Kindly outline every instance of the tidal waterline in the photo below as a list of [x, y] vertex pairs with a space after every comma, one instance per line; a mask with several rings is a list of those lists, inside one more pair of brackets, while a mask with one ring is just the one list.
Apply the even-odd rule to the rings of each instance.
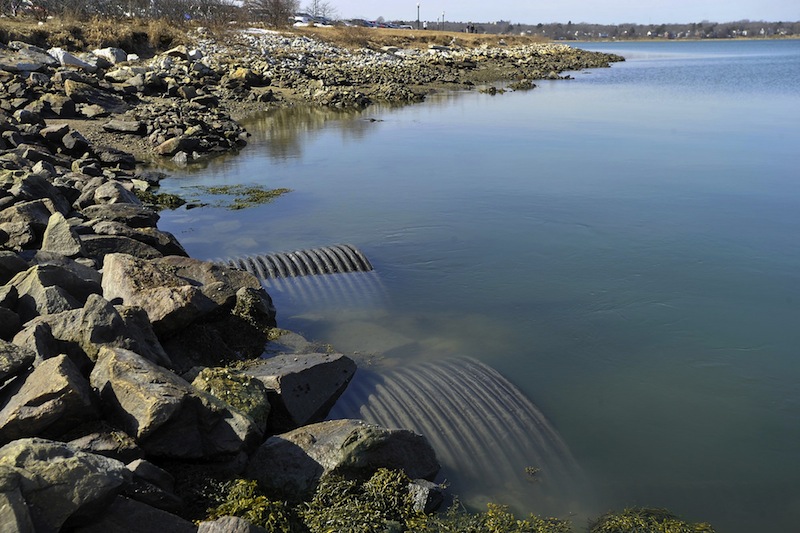
[[191, 185], [253, 184], [294, 190], [267, 205], [236, 212], [210, 208], [165, 212], [160, 226], [175, 233], [193, 257], [212, 258], [351, 242], [367, 254], [380, 276], [380, 286], [354, 298], [309, 303], [308, 295], [277, 294], [279, 324], [346, 351], [380, 355], [385, 364], [401, 365], [464, 355], [491, 365], [524, 391], [554, 423], [591, 481], [602, 508], [636, 504], [666, 506], [688, 518], [709, 520], [722, 531], [792, 530], [800, 518], [800, 467], [795, 458], [800, 440], [800, 328], [800, 176], [796, 143], [800, 136], [800, 41], [751, 41], [715, 43], [614, 43], [590, 46], [627, 56], [626, 63], [575, 75], [572, 81], [541, 82], [535, 91], [491, 96], [475, 92], [434, 96], [425, 104], [395, 109], [375, 107], [351, 115], [321, 110], [278, 110], [247, 125], [255, 137], [244, 152], [163, 184], [172, 192]]

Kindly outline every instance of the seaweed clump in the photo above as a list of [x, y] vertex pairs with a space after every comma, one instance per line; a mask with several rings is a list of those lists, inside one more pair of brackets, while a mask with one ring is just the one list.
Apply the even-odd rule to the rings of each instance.
[[409, 531], [432, 533], [449, 533], [453, 532], [464, 533], [572, 533], [573, 529], [570, 521], [556, 518], [545, 518], [531, 514], [525, 519], [518, 519], [509, 511], [508, 506], [491, 503], [487, 503], [487, 511], [479, 513], [471, 513], [465, 510], [457, 499], [445, 513], [432, 515], [423, 515], [412, 521], [409, 525]]
[[414, 510], [413, 501], [408, 489], [411, 481], [402, 471], [383, 469], [379, 469], [371, 478], [362, 484], [337, 476], [327, 476], [322, 479], [312, 500], [301, 513], [305, 523], [312, 533], [335, 531], [345, 533], [381, 533], [387, 531], [407, 531], [406, 524], [420, 513]]
[[253, 524], [264, 528], [271, 532], [288, 533], [304, 532], [305, 530], [292, 509], [286, 502], [268, 499], [259, 489], [256, 481], [237, 479], [226, 484], [224, 492], [226, 496], [225, 500], [208, 511], [208, 518], [212, 520], [225, 516], [234, 516], [244, 518]]
[[226, 495], [224, 500], [208, 511], [208, 519], [214, 519], [228, 515], [241, 517], [268, 530], [283, 533], [399, 533], [403, 532], [442, 533], [568, 533], [572, 531], [570, 522], [552, 518], [542, 518], [532, 515], [523, 520], [516, 519], [506, 506], [489, 504], [486, 513], [470, 513], [456, 500], [446, 513], [427, 515], [416, 507], [409, 488], [412, 482], [401, 470], [378, 469], [367, 481], [352, 480], [336, 475], [323, 476], [310, 501], [291, 506], [283, 501], [271, 499], [260, 491], [255, 481], [237, 480], [230, 482], [223, 491]]
[[177, 195], [169, 193], [154, 193], [150, 191], [134, 189], [134, 193], [142, 202], [151, 206], [157, 210], [168, 209], [175, 209], [187, 203], [186, 200]]
[[647, 508], [635, 507], [626, 509], [618, 513], [608, 513], [600, 517], [591, 525], [590, 533], [633, 533], [637, 532], [660, 533], [716, 533], [709, 523], [688, 523], [682, 520], [668, 510], [659, 508]]

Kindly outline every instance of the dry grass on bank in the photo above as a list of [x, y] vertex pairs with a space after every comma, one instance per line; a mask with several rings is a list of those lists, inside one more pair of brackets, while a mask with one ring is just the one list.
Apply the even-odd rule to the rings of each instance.
[[79, 51], [112, 46], [143, 55], [147, 55], [170, 48], [185, 41], [187, 28], [174, 26], [163, 20], [119, 19], [95, 17], [85, 21], [67, 18], [51, 19], [42, 23], [26, 18], [0, 18], [0, 42], [6, 44], [11, 41], [19, 40], [45, 48], [56, 46], [72, 51]]
[[[53, 19], [40, 23], [31, 18], [4, 18], [0, 19], [0, 42], [6, 44], [11, 41], [20, 40], [45, 48], [59, 46], [71, 51], [78, 51], [113, 46], [145, 56], [168, 49], [179, 44], [189, 44], [187, 34], [195, 26], [191, 24], [175, 25], [165, 20], [123, 19], [95, 17], [84, 21], [66, 18]], [[337, 26], [328, 28], [315, 27], [303, 28], [286, 28], [286, 32], [313, 37], [343, 47], [352, 49], [365, 48], [379, 49], [385, 46], [395, 46], [403, 48], [426, 48], [432, 44], [447, 46], [455, 43], [461, 46], [476, 47], [484, 43], [495, 47], [501, 40], [510, 45], [545, 42], [541, 36], [471, 34], [430, 30], [412, 30]], [[227, 25], [223, 27], [210, 27], [214, 34], [220, 34], [233, 28]]]
[[293, 32], [300, 35], [308, 35], [347, 48], [361, 48], [366, 47], [375, 49], [385, 46], [395, 46], [403, 48], [426, 48], [431, 44], [447, 46], [455, 43], [461, 46], [470, 47], [477, 47], [483, 44], [495, 46], [502, 40], [509, 45], [529, 44], [539, 42], [549, 42], [540, 36], [499, 35], [491, 34], [469, 34], [461, 32], [449, 32], [430, 30], [419, 30], [351, 27], [337, 26], [328, 28], [322, 27], [292, 28]]

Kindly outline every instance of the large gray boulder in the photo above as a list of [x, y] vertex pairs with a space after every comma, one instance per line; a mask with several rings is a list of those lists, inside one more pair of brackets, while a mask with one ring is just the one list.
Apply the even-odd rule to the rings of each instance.
[[179, 371], [184, 372], [193, 366], [217, 366], [243, 360], [253, 359], [262, 355], [269, 337], [270, 328], [275, 327], [275, 310], [268, 294], [262, 288], [242, 287], [235, 292], [235, 304], [232, 309], [228, 305], [222, 306], [216, 311], [172, 334], [163, 341], [164, 348]]
[[180, 377], [133, 352], [119, 348], [102, 347], [90, 378], [91, 384], [99, 393], [112, 418], [152, 456], [188, 459], [211, 458], [240, 452], [252, 443], [260, 433], [248, 417], [229, 408], [219, 400], [196, 389]]
[[[4, 222], [0, 221], [0, 244], [9, 250], [20, 251], [34, 247], [39, 237], [39, 233], [35, 230], [35, 226], [28, 224], [24, 221], [12, 221]], [[5, 210], [10, 211], [10, 208]]]
[[281, 355], [258, 361], [243, 370], [245, 374], [262, 382], [270, 392], [270, 401], [273, 406], [269, 427], [276, 432], [283, 432], [305, 425], [323, 420], [340, 395], [343, 393], [356, 371], [356, 365], [353, 360], [340, 353], [313, 353], [300, 355]]
[[66, 524], [84, 520], [105, 508], [132, 476], [121, 462], [101, 456], [80, 452], [63, 443], [35, 438], [17, 440], [0, 448], [0, 471], [5, 472], [8, 485], [14, 487], [14, 474], [18, 474], [17, 493], [25, 502], [34, 530], [38, 533], [56, 533]]
[[15, 53], [5, 50], [0, 50], [0, 70], [8, 72], [30, 72], [42, 70], [49, 66], [57, 65], [57, 60], [48, 54], [44, 50], [33, 48], [21, 49]]
[[[46, 117], [55, 117], [66, 118], [75, 116], [76, 109], [74, 101], [64, 95], [55, 93], [45, 93], [38, 101], [43, 109], [43, 115]], [[78, 132], [70, 130], [63, 138], [76, 139], [81, 136]], [[66, 145], [62, 139], [62, 144]]]
[[[212, 313], [232, 312], [238, 303], [237, 292], [241, 289], [251, 289], [269, 299], [257, 278], [248, 273], [207, 262], [185, 257], [172, 256], [146, 261], [129, 255], [112, 253], [105, 256], [102, 286], [105, 297], [112, 301], [118, 300], [127, 305], [138, 306], [145, 309], [158, 335], [169, 335]], [[266, 326], [274, 326], [274, 316], [264, 318], [270, 322]]]
[[142, 307], [147, 313], [157, 332], [168, 333], [181, 329], [197, 319], [217, 309], [221, 305], [207, 296], [208, 291], [203, 291], [202, 281], [182, 278], [177, 271], [158, 261], [147, 261], [125, 254], [113, 253], [106, 255], [103, 266], [103, 293], [108, 300], [120, 300], [123, 304]]
[[57, 253], [53, 253], [41, 250], [37, 250], [32, 254], [29, 252], [25, 252], [25, 258], [30, 262], [30, 266], [39, 265], [48, 265], [60, 267], [70, 271], [80, 279], [90, 284], [95, 287], [99, 286], [102, 280], [101, 274], [93, 267]]
[[247, 477], [257, 480], [263, 487], [277, 491], [288, 498], [303, 498], [313, 491], [322, 475], [334, 473], [345, 476], [368, 477], [379, 468], [401, 469], [411, 478], [433, 479], [440, 467], [433, 450], [425, 437], [404, 429], [389, 429], [356, 420], [333, 420], [307, 426], [270, 438], [252, 455], [246, 470]]
[[38, 365], [27, 375], [3, 390], [0, 396], [0, 443], [5, 443], [24, 437], [58, 437], [79, 424], [97, 418], [97, 413], [88, 382], [65, 354], [47, 360]]
[[94, 197], [96, 204], [104, 204], [125, 203], [129, 204], [140, 205], [141, 201], [134, 193], [127, 189], [118, 181], [114, 180], [106, 181], [95, 190]]

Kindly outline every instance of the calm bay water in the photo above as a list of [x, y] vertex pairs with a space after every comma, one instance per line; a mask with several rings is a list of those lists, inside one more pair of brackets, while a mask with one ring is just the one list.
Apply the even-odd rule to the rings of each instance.
[[278, 110], [247, 125], [254, 137], [243, 153], [166, 181], [162, 189], [186, 193], [189, 186], [246, 183], [294, 190], [271, 204], [241, 211], [206, 208], [163, 213], [161, 227], [175, 233], [193, 257], [210, 258], [296, 249], [346, 242], [357, 245], [375, 265], [383, 289], [323, 304], [306, 295], [274, 293], [281, 325], [347, 352], [382, 356], [390, 365], [462, 355], [488, 362], [522, 389], [552, 419], [591, 481], [601, 510], [637, 504], [668, 507], [686, 518], [711, 521], [721, 532], [795, 531], [800, 520], [800, 142], [800, 41], [608, 43], [581, 46], [624, 55], [627, 62], [575, 75], [572, 81], [542, 82], [534, 91], [491, 96], [474, 92], [434, 96], [424, 104], [401, 108], [373, 107], [359, 114], [316, 110]]

